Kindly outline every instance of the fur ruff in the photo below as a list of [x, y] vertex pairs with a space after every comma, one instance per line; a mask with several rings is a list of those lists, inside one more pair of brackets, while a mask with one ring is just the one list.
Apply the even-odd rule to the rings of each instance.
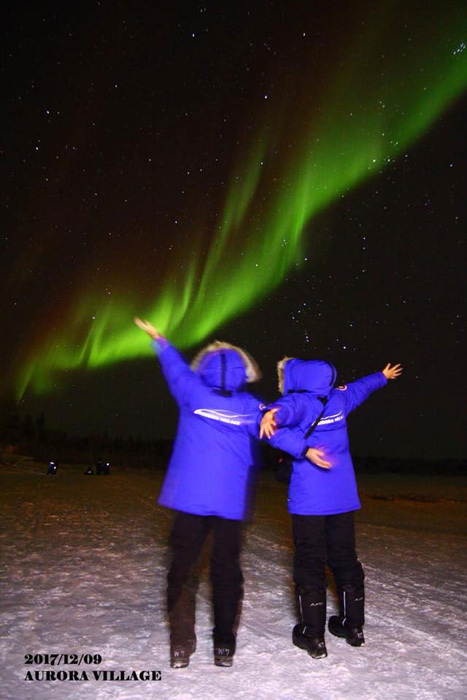
[[232, 345], [226, 342], [216, 340], [212, 343], [200, 350], [191, 363], [191, 369], [196, 370], [204, 357], [209, 353], [224, 349], [232, 350], [238, 353], [242, 359], [244, 365], [248, 383], [257, 382], [261, 377], [261, 372], [258, 365], [252, 356], [243, 349], [237, 346]]
[[278, 381], [278, 388], [280, 393], [283, 394], [284, 390], [284, 372], [285, 364], [290, 360], [295, 358], [285, 356], [282, 360], [280, 360], [277, 365]]

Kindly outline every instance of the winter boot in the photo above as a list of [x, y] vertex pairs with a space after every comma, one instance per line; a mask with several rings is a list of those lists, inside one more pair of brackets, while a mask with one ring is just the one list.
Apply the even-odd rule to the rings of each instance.
[[357, 647], [364, 645], [365, 641], [362, 628], [364, 623], [364, 587], [357, 588], [352, 588], [345, 589], [339, 592], [340, 615], [330, 617], [328, 626], [329, 632], [338, 637], [345, 638], [348, 644]]
[[196, 640], [190, 639], [184, 643], [175, 645], [171, 643], [170, 656], [170, 666], [173, 668], [184, 668], [189, 665], [190, 657], [196, 650]]
[[236, 645], [234, 641], [226, 644], [215, 640], [214, 643], [214, 662], [216, 666], [223, 667], [231, 667], [233, 664], [233, 659], [235, 652]]
[[318, 636], [309, 636], [307, 633], [307, 626], [302, 624], [297, 624], [293, 630], [292, 640], [294, 645], [302, 649], [306, 650], [311, 657], [317, 659], [327, 657], [327, 651], [324, 639], [324, 635]]
[[297, 586], [297, 597], [301, 623], [295, 626], [293, 630], [292, 640], [294, 645], [307, 651], [310, 656], [317, 659], [327, 657], [327, 652], [324, 637], [326, 618], [326, 592], [308, 588], [305, 586]]

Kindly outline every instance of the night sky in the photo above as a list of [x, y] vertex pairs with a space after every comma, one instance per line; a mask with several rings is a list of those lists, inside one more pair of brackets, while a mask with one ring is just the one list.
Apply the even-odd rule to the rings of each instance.
[[327, 358], [336, 364], [342, 384], [399, 361], [405, 374], [373, 397], [350, 419], [353, 453], [397, 457], [463, 458], [467, 452], [461, 416], [465, 405], [465, 284], [467, 52], [467, 7], [465, 2], [270, 2], [130, 2], [85, 0], [77, 2], [8, 3], [3, 19], [2, 116], [3, 205], [1, 298], [3, 327], [1, 354], [3, 395], [19, 399], [22, 414], [45, 413], [47, 425], [75, 435], [92, 433], [152, 438], [173, 438], [177, 410], [162, 380], [145, 335], [132, 324], [134, 315], [149, 319], [190, 357], [205, 343], [217, 338], [242, 346], [256, 358], [265, 376], [256, 389], [268, 400], [276, 396], [275, 364], [283, 355]]

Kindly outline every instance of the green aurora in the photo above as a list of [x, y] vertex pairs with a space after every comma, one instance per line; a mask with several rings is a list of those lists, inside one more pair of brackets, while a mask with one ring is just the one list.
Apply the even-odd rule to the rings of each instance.
[[326, 93], [317, 95], [304, 65], [292, 115], [290, 106], [265, 103], [265, 112], [247, 153], [237, 164], [214, 228], [191, 234], [184, 269], [166, 270], [151, 304], [142, 306], [142, 290], [121, 298], [96, 303], [96, 290], [86, 289], [64, 320], [19, 368], [16, 392], [21, 397], [27, 389], [37, 392], [49, 391], [57, 385], [57, 373], [79, 368], [90, 369], [149, 355], [148, 339], [131, 323], [134, 314], [148, 319], [182, 349], [201, 342], [223, 324], [252, 307], [279, 286], [290, 269], [303, 261], [308, 224], [317, 214], [370, 177], [377, 174], [421, 137], [467, 86], [466, 12], [447, 8], [441, 16], [427, 16], [416, 26], [393, 27], [386, 11], [351, 39], [335, 69], [329, 68]]

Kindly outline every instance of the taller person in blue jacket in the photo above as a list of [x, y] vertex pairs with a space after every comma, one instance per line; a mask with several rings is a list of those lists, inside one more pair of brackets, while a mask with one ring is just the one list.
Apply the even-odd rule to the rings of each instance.
[[[185, 668], [196, 648], [195, 620], [196, 580], [194, 568], [208, 534], [212, 531], [213, 539], [210, 563], [214, 612], [214, 663], [219, 666], [232, 666], [236, 645], [236, 634], [243, 591], [243, 578], [240, 563], [242, 523], [248, 515], [256, 461], [256, 450], [263, 404], [245, 389], [246, 384], [259, 380], [260, 373], [255, 361], [242, 349], [227, 343], [215, 342], [201, 350], [190, 367], [165, 337], [147, 321], [136, 318], [135, 323], [150, 336], [169, 388], [179, 407], [179, 421], [172, 454], [158, 503], [176, 511], [170, 539], [172, 560], [168, 575], [167, 602], [170, 630], [172, 668]], [[310, 449], [301, 435], [289, 430], [279, 430], [270, 441], [272, 445], [300, 459], [305, 458], [318, 462], [322, 459], [319, 450]]]
[[364, 572], [356, 552], [354, 526], [354, 511], [361, 508], [350, 451], [347, 427], [347, 416], [374, 392], [402, 374], [402, 366], [388, 364], [383, 370], [343, 386], [335, 387], [337, 372], [327, 361], [286, 358], [278, 364], [280, 391], [285, 395], [267, 408], [261, 422], [261, 435], [272, 436], [277, 427], [289, 426], [299, 435], [304, 436], [309, 446], [321, 451], [320, 466], [327, 461], [328, 469], [314, 468], [304, 459], [294, 459], [289, 491], [288, 508], [292, 516], [294, 548], [294, 576], [300, 620], [293, 630], [293, 643], [308, 652], [312, 658], [322, 658], [328, 655], [324, 638], [326, 619], [326, 587], [325, 564], [329, 565], [334, 577], [339, 599], [339, 615], [331, 616], [328, 627], [331, 633], [346, 640], [351, 646], [361, 646], [364, 642]]

